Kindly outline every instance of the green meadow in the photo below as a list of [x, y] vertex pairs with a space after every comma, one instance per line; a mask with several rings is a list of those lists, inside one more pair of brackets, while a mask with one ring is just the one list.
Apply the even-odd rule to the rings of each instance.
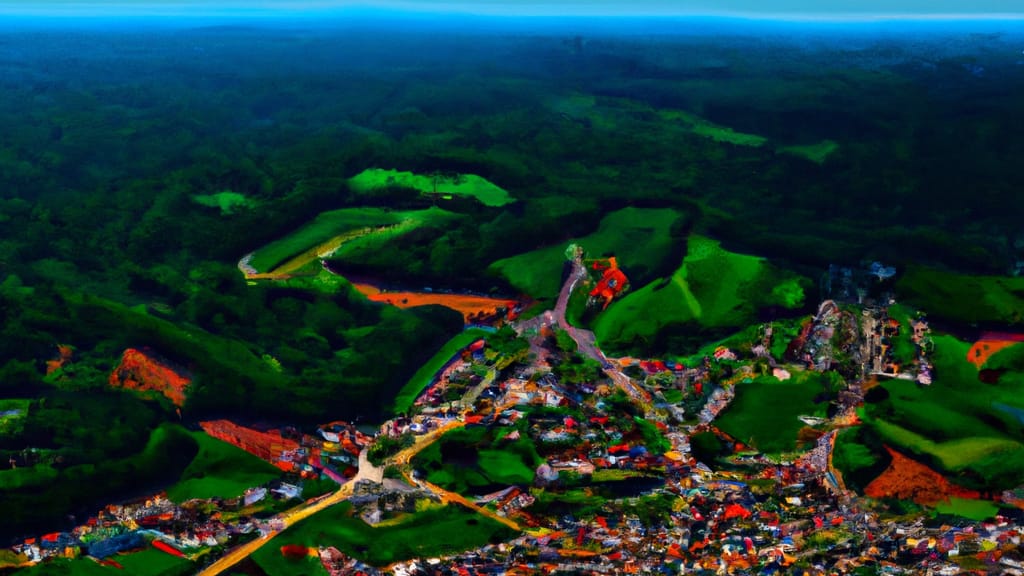
[[[864, 423], [887, 444], [916, 456], [961, 484], [980, 489], [999, 489], [1012, 487], [1019, 483], [1019, 472], [1024, 464], [1024, 423], [1021, 418], [1024, 408], [1024, 380], [1019, 372], [1005, 372], [994, 385], [979, 381], [977, 368], [966, 360], [970, 344], [948, 335], [934, 336], [935, 348], [932, 356], [935, 378], [931, 386], [921, 386], [909, 381], [891, 380], [881, 384], [881, 391], [872, 393], [864, 411]], [[1014, 345], [989, 358], [989, 364], [1012, 365], [1014, 356], [1019, 353]]]
[[533, 482], [535, 469], [542, 461], [532, 442], [524, 432], [518, 440], [508, 440], [503, 438], [518, 428], [502, 427], [489, 428], [480, 426], [453, 430], [442, 436], [440, 440], [421, 451], [413, 460], [413, 466], [425, 472], [429, 481], [449, 490], [461, 493], [486, 491], [499, 486], [518, 485], [529, 485]]
[[427, 224], [444, 224], [456, 215], [436, 207], [421, 210], [397, 211], [373, 207], [359, 207], [327, 211], [319, 214], [313, 220], [294, 231], [256, 250], [249, 264], [260, 272], [268, 272], [285, 261], [335, 237], [367, 228], [386, 227], [396, 227], [389, 232], [388, 228], [359, 237], [354, 234], [350, 242], [356, 242], [355, 246], [345, 250], [364, 248]]
[[346, 502], [323, 511], [289, 528], [276, 537], [273, 545], [263, 547], [251, 556], [269, 576], [295, 576], [297, 566], [304, 571], [309, 569], [306, 559], [295, 561], [287, 559], [281, 554], [280, 547], [289, 544], [298, 544], [310, 547], [331, 546], [375, 566], [382, 566], [412, 558], [424, 558], [455, 553], [513, 537], [514, 532], [497, 522], [458, 506], [435, 507], [409, 514], [395, 521], [379, 527], [368, 525], [355, 515], [351, 503]]
[[798, 431], [806, 425], [797, 418], [801, 415], [824, 417], [827, 403], [815, 403], [814, 398], [825, 391], [828, 375], [810, 371], [794, 371], [790, 380], [781, 381], [771, 376], [766, 376], [736, 384], [736, 397], [726, 410], [715, 420], [715, 424], [724, 432], [764, 453], [773, 454], [791, 451], [796, 448]]
[[761, 257], [733, 253], [721, 247], [718, 241], [695, 235], [689, 238], [687, 253], [681, 265], [670, 277], [657, 280], [637, 289], [611, 305], [594, 323], [594, 332], [599, 342], [610, 349], [625, 349], [653, 341], [664, 328], [690, 323], [713, 329], [739, 327], [755, 321], [758, 309], [766, 304], [791, 308], [803, 305], [803, 289], [797, 277], [784, 275]]
[[603, 218], [597, 230], [591, 234], [493, 262], [489, 269], [506, 279], [515, 288], [538, 299], [555, 297], [561, 288], [562, 271], [566, 262], [565, 249], [571, 243], [576, 243], [585, 250], [585, 258], [599, 258], [613, 253], [628, 278], [650, 276], [665, 268], [675, 253], [678, 240], [673, 237], [673, 226], [680, 218], [680, 213], [670, 209], [650, 209], [629, 207], [611, 213]]
[[475, 198], [485, 206], [500, 207], [515, 201], [508, 192], [484, 178], [474, 174], [459, 174], [455, 175], [441, 174], [416, 174], [412, 172], [377, 168], [369, 168], [349, 179], [349, 185], [352, 190], [361, 194], [371, 194], [376, 190], [392, 187], [412, 188], [423, 194], [431, 194], [436, 193], [443, 196], [463, 196]]
[[416, 399], [430, 384], [434, 377], [455, 354], [476, 340], [484, 337], [490, 332], [480, 329], [472, 328], [459, 333], [450, 340], [433, 356], [416, 371], [406, 384], [398, 392], [395, 397], [392, 412], [397, 415], [405, 412], [411, 408]]
[[199, 452], [182, 474], [178, 482], [167, 490], [168, 498], [176, 502], [181, 502], [195, 498], [206, 499], [215, 497], [232, 498], [242, 495], [245, 489], [262, 485], [280, 476], [281, 472], [271, 464], [230, 444], [212, 437], [202, 432], [191, 432], [192, 436], [199, 445]]

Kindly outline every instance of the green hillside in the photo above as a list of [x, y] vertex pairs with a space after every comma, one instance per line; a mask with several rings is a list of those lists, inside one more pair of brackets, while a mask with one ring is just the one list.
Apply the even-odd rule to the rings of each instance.
[[565, 249], [571, 242], [583, 247], [589, 259], [614, 253], [621, 268], [633, 282], [637, 278], [652, 277], [666, 269], [675, 253], [679, 240], [673, 237], [673, 225], [680, 221], [681, 213], [670, 209], [650, 209], [629, 207], [611, 213], [603, 218], [597, 231], [582, 237], [567, 240], [563, 243], [545, 247], [494, 262], [489, 269], [508, 280], [515, 288], [538, 299], [552, 298], [559, 292], [563, 267], [566, 261]]

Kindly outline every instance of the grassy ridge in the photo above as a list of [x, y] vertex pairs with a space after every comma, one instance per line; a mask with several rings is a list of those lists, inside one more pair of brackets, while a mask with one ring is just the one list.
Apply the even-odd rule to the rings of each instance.
[[194, 498], [208, 499], [213, 497], [232, 498], [242, 495], [245, 489], [261, 485], [280, 476], [280, 471], [272, 465], [245, 451], [201, 432], [190, 433], [199, 446], [199, 452], [183, 473], [179, 482], [167, 490], [168, 498], [175, 502], [181, 502]]
[[369, 234], [364, 237], [354, 237], [350, 241], [361, 247], [371, 246], [376, 242], [389, 239], [395, 234], [405, 233], [427, 224], [441, 224], [455, 217], [453, 213], [434, 207], [422, 210], [393, 212], [388, 209], [369, 207], [339, 209], [321, 213], [314, 220], [295, 231], [258, 249], [250, 261], [250, 265], [260, 272], [268, 272], [289, 259], [343, 234], [356, 232], [360, 229], [387, 226], [396, 226], [397, 230], [381, 232], [382, 238], [376, 238], [377, 234]]
[[331, 546], [375, 566], [382, 566], [411, 558], [425, 558], [445, 554], [451, 554], [484, 545], [493, 540], [507, 539], [513, 535], [512, 531], [496, 521], [476, 514], [458, 506], [434, 508], [408, 515], [398, 521], [379, 527], [370, 526], [354, 515], [351, 503], [346, 502], [325, 510], [284, 531], [275, 540], [278, 545], [265, 546], [251, 556], [269, 576], [291, 576], [307, 569], [304, 558], [293, 562], [281, 556], [280, 545], [300, 544], [312, 547]]
[[488, 332], [481, 329], [472, 328], [459, 333], [450, 340], [432, 357], [415, 372], [406, 385], [399, 390], [395, 397], [392, 412], [397, 415], [403, 413], [409, 409], [418, 397], [430, 384], [435, 374], [459, 351], [478, 339], [486, 336]]
[[1019, 482], [1019, 471], [1024, 464], [1024, 425], [1019, 417], [1024, 405], [1024, 380], [1018, 372], [1005, 373], [995, 385], [979, 381], [977, 369], [966, 360], [970, 344], [947, 335], [934, 337], [935, 349], [932, 359], [935, 366], [935, 379], [932, 385], [923, 387], [907, 381], [895, 380], [882, 383], [884, 394], [865, 406], [865, 423], [884, 441], [894, 447], [923, 458], [926, 463], [949, 475], [961, 484], [982, 489], [1009, 487]]
[[395, 186], [415, 189], [424, 194], [431, 194], [435, 192], [442, 195], [463, 196], [475, 198], [485, 206], [500, 207], [515, 201], [506, 190], [477, 175], [471, 174], [460, 174], [456, 177], [441, 175], [423, 175], [405, 171], [371, 168], [364, 171], [349, 179], [349, 186], [357, 193], [369, 194], [375, 190]]
[[561, 244], [545, 247], [494, 262], [489, 269], [505, 278], [517, 289], [536, 298], [553, 298], [560, 290], [561, 272], [566, 261], [565, 249], [572, 241], [583, 247], [588, 258], [600, 257], [606, 254], [616, 254], [621, 269], [631, 278], [649, 276], [666, 266], [678, 242], [672, 236], [672, 227], [680, 217], [680, 213], [670, 209], [650, 209], [629, 207], [609, 214], [603, 218], [596, 232]]
[[911, 304], [926, 311], [932, 316], [960, 323], [995, 323], [1019, 325], [1024, 323], [1024, 277], [983, 276], [960, 274], [921, 267], [910, 267], [897, 283], [896, 288], [901, 297]]
[[791, 308], [803, 304], [803, 290], [797, 278], [786, 278], [763, 258], [728, 252], [716, 240], [694, 235], [689, 238], [687, 254], [682, 264], [670, 277], [651, 282], [614, 303], [597, 319], [593, 328], [599, 342], [610, 349], [625, 349], [638, 343], [645, 343], [655, 338], [660, 331], [669, 326], [692, 322], [708, 328], [723, 328], [743, 326], [755, 320], [754, 316], [760, 307], [771, 304]]
[[249, 263], [260, 272], [267, 272], [287, 259], [342, 233], [367, 226], [381, 226], [393, 224], [398, 221], [397, 215], [379, 208], [346, 208], [321, 213], [312, 221], [291, 233], [258, 249]]

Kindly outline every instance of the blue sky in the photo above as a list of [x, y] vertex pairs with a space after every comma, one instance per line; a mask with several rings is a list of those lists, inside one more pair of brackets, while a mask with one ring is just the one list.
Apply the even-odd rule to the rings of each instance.
[[727, 15], [753, 17], [781, 17], [841, 19], [863, 19], [901, 17], [946, 18], [957, 16], [977, 17], [988, 15], [1010, 17], [1024, 14], [1024, 0], [624, 0], [255, 0], [0, 0], [0, 14], [49, 14], [86, 16], [164, 14], [267, 16], [280, 14], [309, 15], [363, 7], [439, 12], [461, 12], [503, 15]]

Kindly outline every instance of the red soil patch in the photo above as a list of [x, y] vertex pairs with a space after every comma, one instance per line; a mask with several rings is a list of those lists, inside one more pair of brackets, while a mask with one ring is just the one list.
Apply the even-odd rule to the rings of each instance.
[[1018, 343], [1018, 341], [1009, 339], [991, 339], [987, 335], [972, 345], [967, 354], [967, 360], [980, 369], [992, 355], [1003, 349]]
[[265, 432], [237, 425], [227, 420], [200, 422], [201, 428], [209, 435], [220, 440], [227, 442], [264, 460], [273, 462], [282, 452], [296, 449], [300, 446], [297, 441], [282, 437], [278, 430], [272, 430]]
[[65, 344], [60, 344], [57, 346], [58, 350], [58, 354], [57, 358], [51, 359], [46, 361], [46, 374], [48, 376], [61, 369], [72, 361], [74, 350], [72, 346]]
[[886, 446], [886, 449], [892, 458], [891, 465], [865, 488], [865, 495], [874, 498], [884, 498], [889, 497], [905, 500], [912, 500], [919, 504], [932, 505], [947, 500], [951, 497], [958, 497], [968, 499], [976, 499], [982, 497], [979, 492], [962, 488], [952, 484], [942, 475], [926, 466]]
[[475, 317], [496, 315], [500, 307], [511, 311], [519, 302], [513, 300], [471, 295], [436, 293], [404, 292], [386, 292], [375, 286], [363, 283], [353, 283], [354, 287], [371, 301], [386, 303], [401, 308], [436, 304], [450, 308], [463, 314], [464, 320], [468, 323]]
[[137, 349], [129, 348], [124, 351], [120, 364], [114, 369], [109, 378], [109, 384], [113, 387], [122, 387], [135, 390], [154, 391], [161, 393], [173, 402], [176, 406], [180, 407], [184, 404], [186, 397], [186, 390], [190, 383], [190, 379], [162, 361], [156, 359]]

